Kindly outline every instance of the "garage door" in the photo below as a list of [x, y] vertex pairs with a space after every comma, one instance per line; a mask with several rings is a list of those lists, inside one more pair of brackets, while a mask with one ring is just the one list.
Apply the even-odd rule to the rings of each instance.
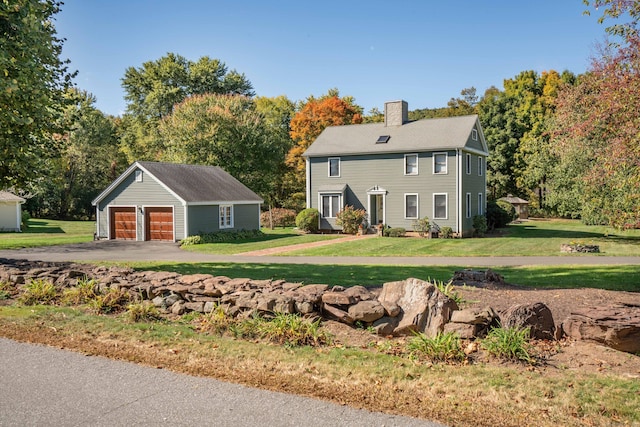
[[136, 240], [136, 214], [135, 207], [113, 207], [109, 209], [110, 213], [110, 238], [113, 239]]
[[146, 240], [165, 240], [172, 241], [174, 240], [173, 227], [173, 211], [171, 207], [145, 207], [145, 220]]

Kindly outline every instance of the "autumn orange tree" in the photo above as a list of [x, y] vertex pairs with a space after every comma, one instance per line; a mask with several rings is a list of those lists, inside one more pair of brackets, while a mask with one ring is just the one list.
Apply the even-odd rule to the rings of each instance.
[[305, 183], [305, 162], [302, 155], [324, 129], [330, 126], [335, 126], [362, 123], [362, 107], [356, 105], [352, 97], [339, 97], [338, 91], [334, 89], [320, 98], [310, 97], [303, 103], [291, 120], [290, 133], [294, 145], [289, 151], [286, 157], [286, 163], [290, 170], [288, 179], [292, 193], [303, 192]]

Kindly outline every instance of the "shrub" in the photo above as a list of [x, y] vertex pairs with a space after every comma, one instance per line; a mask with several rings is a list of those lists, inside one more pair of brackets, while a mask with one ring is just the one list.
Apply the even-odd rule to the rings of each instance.
[[355, 234], [358, 232], [358, 228], [363, 222], [366, 216], [366, 211], [363, 209], [356, 209], [352, 206], [346, 205], [342, 210], [338, 212], [336, 224], [343, 227], [343, 233], [350, 234]]
[[450, 332], [448, 333], [439, 333], [433, 338], [428, 338], [424, 333], [416, 333], [414, 337], [407, 343], [407, 349], [411, 357], [417, 358], [424, 357], [433, 362], [460, 362], [464, 360], [466, 356], [462, 349], [460, 337], [455, 333]]
[[430, 231], [430, 225], [429, 218], [427, 217], [423, 217], [425, 218], [414, 220], [413, 220], [412, 224], [414, 231], [415, 231], [420, 235], [418, 236], [425, 237]]
[[147, 301], [143, 301], [141, 302], [131, 303], [127, 306], [127, 310], [126, 314], [129, 320], [133, 322], [158, 320], [161, 318], [160, 314], [158, 310], [151, 302]]
[[89, 306], [97, 313], [102, 314], [106, 314], [122, 310], [127, 305], [131, 302], [131, 296], [127, 291], [123, 289], [109, 288], [105, 293], [97, 295], [95, 298], [89, 301]]
[[530, 353], [531, 347], [528, 341], [530, 334], [530, 328], [495, 328], [490, 330], [485, 339], [481, 341], [481, 346], [493, 356], [508, 360], [523, 361], [533, 364], [535, 362]]
[[54, 302], [58, 296], [57, 290], [52, 282], [42, 279], [32, 279], [23, 289], [23, 293], [19, 296], [18, 301], [23, 304], [27, 305], [46, 304]]
[[71, 288], [65, 289], [62, 296], [62, 303], [66, 305], [76, 305], [85, 304], [97, 297], [98, 294], [95, 291], [96, 285], [96, 281], [92, 279], [87, 280], [85, 277], [85, 279], [79, 280], [76, 286]]
[[273, 342], [289, 346], [318, 345], [326, 344], [330, 342], [330, 337], [325, 333], [320, 330], [320, 320], [313, 322], [303, 318], [296, 314], [291, 314], [277, 313], [272, 320], [259, 322], [257, 326], [259, 336]]
[[446, 227], [442, 227], [440, 231], [442, 238], [447, 239], [452, 238], [453, 236], [453, 230], [451, 227], [445, 226]]
[[229, 329], [234, 320], [232, 316], [228, 315], [224, 308], [218, 304], [216, 304], [211, 312], [204, 315], [198, 318], [200, 329], [207, 332], [222, 335]]
[[406, 229], [405, 229], [401, 227], [395, 227], [391, 228], [385, 228], [384, 231], [384, 236], [387, 237], [404, 237], [406, 234]]
[[517, 218], [517, 214], [514, 207], [510, 203], [500, 200], [498, 201], [489, 201], [487, 204], [487, 210], [486, 214], [487, 222], [487, 228], [490, 230], [497, 228], [502, 228]]
[[262, 226], [271, 228], [278, 227], [291, 227], [295, 226], [296, 216], [296, 211], [291, 209], [279, 208], [273, 208], [269, 211], [261, 212], [260, 221]]
[[180, 241], [180, 246], [185, 246], [212, 243], [219, 243], [232, 242], [240, 240], [255, 239], [265, 235], [259, 230], [240, 230], [238, 231], [230, 231], [222, 232], [204, 233], [188, 237]]
[[297, 216], [296, 219], [296, 226], [302, 231], [310, 233], [314, 233], [318, 231], [319, 223], [319, 211], [314, 208], [303, 209]]
[[28, 229], [29, 227], [29, 221], [31, 218], [31, 217], [28, 211], [22, 211], [21, 216], [21, 227], [24, 229]]
[[2, 280], [0, 280], [0, 300], [5, 300], [10, 298], [17, 293], [17, 290], [15, 286], [10, 282]]
[[474, 231], [473, 232], [474, 236], [481, 237], [482, 237], [486, 234], [487, 230], [487, 220], [485, 216], [483, 215], [475, 215], [473, 218], [473, 227]]

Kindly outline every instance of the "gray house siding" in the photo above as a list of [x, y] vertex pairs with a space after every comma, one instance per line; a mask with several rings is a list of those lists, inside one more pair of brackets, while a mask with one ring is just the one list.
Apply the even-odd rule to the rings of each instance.
[[[477, 155], [473, 153], [463, 152], [462, 190], [462, 216], [463, 232], [465, 236], [470, 236], [473, 232], [473, 217], [479, 214], [479, 199], [478, 195], [482, 194], [482, 214], [486, 214], [486, 157]], [[469, 193], [471, 201], [470, 208], [470, 214], [467, 218], [467, 203], [466, 194]], [[466, 156], [470, 155], [470, 173], [466, 174]], [[479, 167], [478, 158], [482, 157], [482, 167], [481, 176], [479, 173]]]
[[[104, 198], [98, 205], [98, 223], [97, 232], [99, 237], [105, 237], [109, 236], [109, 206], [133, 206], [137, 208], [142, 208], [146, 206], [174, 206], [174, 231], [175, 239], [178, 240], [185, 237], [184, 223], [184, 210], [181, 202], [151, 177], [143, 173], [142, 182], [135, 182], [135, 172], [129, 175]], [[136, 208], [137, 240], [144, 240], [144, 214]]]
[[234, 228], [219, 229], [219, 205], [188, 206], [189, 230], [188, 235], [195, 235], [201, 233], [209, 233], [221, 231], [248, 230], [252, 230], [259, 229], [259, 216], [260, 204], [233, 204], [233, 212]]
[[[343, 156], [340, 159], [340, 177], [329, 177], [328, 164], [329, 157], [314, 157], [309, 159], [310, 171], [309, 175], [311, 192], [310, 203], [312, 207], [321, 210], [319, 193], [335, 194], [335, 190], [345, 185], [342, 206], [348, 205], [367, 210], [371, 203], [367, 191], [377, 186], [385, 190], [385, 224], [394, 227], [403, 227], [411, 231], [413, 219], [405, 219], [405, 194], [418, 194], [418, 217], [429, 217], [431, 221], [437, 223], [440, 227], [449, 226], [456, 230], [456, 181], [457, 167], [455, 150], [436, 152], [447, 154], [447, 174], [433, 174], [433, 152], [406, 153], [418, 155], [418, 173], [414, 175], [405, 175], [405, 153]], [[447, 194], [447, 218], [434, 219], [433, 194]], [[340, 229], [332, 218], [321, 218], [320, 228]], [[368, 212], [370, 220], [372, 212]]]

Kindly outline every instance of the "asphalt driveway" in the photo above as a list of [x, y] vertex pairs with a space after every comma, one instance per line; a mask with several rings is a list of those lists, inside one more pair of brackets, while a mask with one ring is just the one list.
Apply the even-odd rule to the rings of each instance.
[[452, 265], [464, 267], [488, 267], [538, 265], [640, 265], [640, 257], [635, 256], [621, 257], [572, 255], [547, 257], [534, 256], [530, 257], [365, 257], [324, 256], [320, 257], [298, 256], [218, 255], [198, 253], [182, 250], [177, 243], [167, 242], [147, 242], [103, 240], [84, 243], [21, 249], [17, 250], [0, 250], [0, 263], [2, 258], [35, 260], [55, 262], [78, 261], [86, 262], [113, 261], [163, 261], [186, 262], [225, 262], [248, 263], [297, 264], [364, 265]]

